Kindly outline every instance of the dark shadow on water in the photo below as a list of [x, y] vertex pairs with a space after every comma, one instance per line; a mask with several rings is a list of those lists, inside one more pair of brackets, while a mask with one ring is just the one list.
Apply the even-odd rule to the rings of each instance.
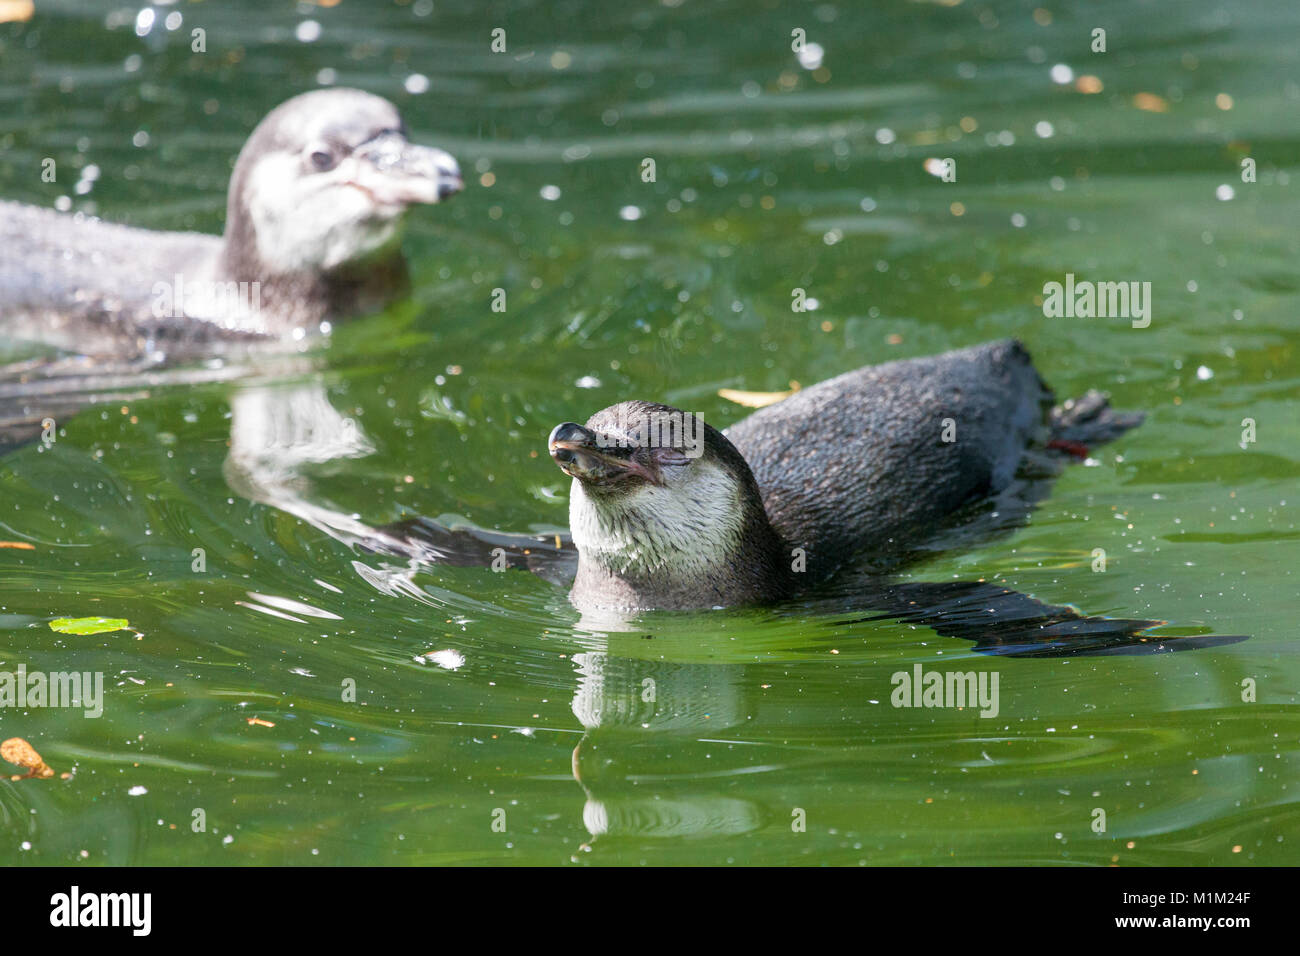
[[1012, 657], [1062, 657], [1111, 654], [1140, 655], [1223, 646], [1248, 639], [1245, 635], [1155, 636], [1146, 632], [1167, 622], [1156, 620], [1114, 618], [1084, 615], [1072, 607], [1048, 604], [1009, 588], [986, 582], [894, 582], [869, 580], [851, 600], [828, 602], [824, 610], [836, 618], [828, 624], [838, 627], [888, 620], [927, 626], [940, 635], [971, 641], [975, 652]]

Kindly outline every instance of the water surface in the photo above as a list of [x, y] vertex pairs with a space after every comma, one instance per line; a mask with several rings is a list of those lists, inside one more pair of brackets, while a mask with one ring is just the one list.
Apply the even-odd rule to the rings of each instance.
[[[66, 780], [0, 781], [0, 861], [48, 864], [689, 864], [1296, 864], [1300, 830], [1300, 672], [1296, 644], [1297, 307], [1297, 10], [1278, 3], [805, 3], [342, 3], [331, 8], [212, 2], [163, 7], [147, 36], [136, 36], [136, 9], [50, 1], [31, 22], [0, 24], [0, 195], [156, 228], [220, 231], [230, 164], [249, 129], [278, 101], [326, 82], [392, 97], [417, 138], [455, 153], [470, 185], [453, 203], [413, 214], [406, 243], [416, 283], [411, 301], [339, 329], [309, 367], [264, 371], [241, 381], [137, 391], [62, 421], [55, 445], [32, 444], [0, 460], [0, 538], [34, 549], [0, 548], [1, 667], [105, 672], [105, 714], [5, 709], [0, 732], [28, 739]], [[375, 526], [416, 514], [517, 532], [564, 528], [568, 483], [545, 455], [549, 428], [629, 397], [669, 401], [722, 426], [745, 415], [717, 389], [781, 390], [867, 364], [1006, 337], [1020, 337], [1060, 397], [1105, 388], [1119, 407], [1148, 410], [1147, 424], [1068, 472], [1023, 530], [913, 567], [915, 581], [987, 579], [1087, 613], [1168, 620], [1158, 635], [1250, 634], [1232, 647], [1157, 656], [1008, 659], [973, 654], [969, 643], [889, 620], [853, 624], [814, 605], [644, 617], [631, 632], [591, 633], [557, 586], [524, 573], [407, 564], [354, 548], [294, 512], [255, 501], [228, 476], [232, 411], [253, 400], [273, 409], [317, 388], [373, 452], [295, 468], [302, 502]], [[916, 666], [998, 673], [1000, 713], [891, 707], [891, 675]], [[1043, 317], [1041, 288], [1065, 277], [1151, 282], [1153, 322]], [[80, 637], [50, 631], [52, 618], [126, 617], [134, 630]], [[790, 50], [794, 27], [823, 48], [822, 61]], [[955, 159], [955, 183], [927, 173], [927, 158]], [[101, 170], [88, 193], [73, 188], [88, 163]], [[58, 159], [59, 182], [39, 180], [43, 157]], [[1108, 29], [1108, 53], [1088, 49], [1095, 26]], [[507, 29], [507, 53], [490, 51], [493, 28]], [[207, 53], [190, 52], [192, 28], [205, 29]], [[1257, 161], [1257, 182], [1241, 181], [1244, 157]], [[817, 307], [792, 313], [796, 287]]]

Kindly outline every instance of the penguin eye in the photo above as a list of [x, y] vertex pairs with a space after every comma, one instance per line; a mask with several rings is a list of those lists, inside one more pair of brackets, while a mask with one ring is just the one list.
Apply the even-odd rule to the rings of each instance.
[[309, 161], [314, 169], [321, 172], [329, 170], [334, 166], [335, 162], [334, 158], [330, 152], [320, 148], [316, 148], [309, 153]]

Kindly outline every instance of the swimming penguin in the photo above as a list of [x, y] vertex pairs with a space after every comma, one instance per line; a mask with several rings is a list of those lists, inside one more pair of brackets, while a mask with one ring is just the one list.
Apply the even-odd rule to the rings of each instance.
[[862, 368], [804, 390], [719, 432], [691, 413], [639, 400], [609, 407], [582, 424], [562, 423], [549, 434], [550, 455], [572, 480], [569, 531], [517, 534], [420, 518], [399, 521], [353, 539], [359, 549], [401, 560], [375, 573], [375, 580], [399, 578], [406, 593], [419, 593], [411, 577], [424, 565], [453, 565], [526, 570], [569, 590], [584, 630], [607, 633], [637, 629], [642, 610], [768, 604], [775, 615], [816, 616], [836, 629], [887, 619], [930, 627], [938, 634], [972, 641], [978, 653], [1025, 657], [1161, 653], [1223, 646], [1247, 639], [1246, 635], [1148, 633], [1164, 621], [1090, 616], [986, 581], [901, 581], [892, 571], [925, 554], [974, 544], [1021, 526], [1068, 461], [1140, 424], [1143, 415], [1117, 413], [1097, 391], [1057, 406], [1019, 342], [1002, 341], [940, 355]]
[[863, 368], [812, 386], [719, 432], [694, 415], [663, 405], [631, 400], [599, 411], [585, 425], [562, 423], [549, 435], [549, 454], [572, 479], [569, 521], [579, 564], [570, 597], [578, 607], [683, 609], [778, 601], [812, 585], [854, 558], [864, 557], [882, 570], [896, 564], [965, 509], [1008, 489], [1026, 471], [1048, 471], [1068, 453], [1112, 438], [1139, 423], [1142, 416], [1118, 414], [1097, 392], [1057, 408], [1022, 344], [1002, 341], [939, 355]]
[[446, 151], [410, 143], [396, 106], [380, 97], [353, 89], [329, 89], [300, 94], [277, 107], [256, 127], [238, 156], [229, 186], [224, 236], [151, 231], [9, 202], [0, 202], [0, 244], [10, 252], [0, 257], [0, 337], [38, 341], [80, 353], [157, 359], [197, 352], [220, 342], [277, 339], [315, 330], [324, 321], [377, 308], [406, 291], [407, 272], [399, 246], [403, 216], [409, 205], [439, 203], [463, 188], [459, 166]]

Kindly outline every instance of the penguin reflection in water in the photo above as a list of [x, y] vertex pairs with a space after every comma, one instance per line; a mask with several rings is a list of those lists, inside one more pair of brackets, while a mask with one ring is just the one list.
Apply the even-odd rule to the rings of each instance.
[[1239, 636], [1154, 637], [1144, 632], [1165, 622], [1087, 617], [987, 582], [903, 583], [888, 573], [935, 550], [965, 546], [1023, 523], [1066, 462], [1140, 424], [1142, 415], [1117, 413], [1096, 391], [1057, 406], [1020, 342], [1002, 341], [934, 356], [863, 368], [810, 387], [719, 432], [688, 413], [663, 405], [629, 400], [596, 413], [585, 424], [563, 423], [552, 431], [548, 445], [553, 460], [570, 477], [570, 547], [549, 545], [540, 537], [523, 546], [505, 536], [456, 534], [423, 522], [398, 529], [408, 541], [424, 542], [436, 560], [472, 563], [476, 541], [512, 552], [515, 562], [556, 578], [572, 572], [571, 601], [591, 621], [631, 616], [642, 610], [700, 609], [774, 603], [839, 612], [868, 609], [879, 613], [858, 619], [891, 618], [928, 625], [941, 634], [975, 640], [976, 650], [1021, 656], [1168, 651], [1220, 645], [1245, 639]]

